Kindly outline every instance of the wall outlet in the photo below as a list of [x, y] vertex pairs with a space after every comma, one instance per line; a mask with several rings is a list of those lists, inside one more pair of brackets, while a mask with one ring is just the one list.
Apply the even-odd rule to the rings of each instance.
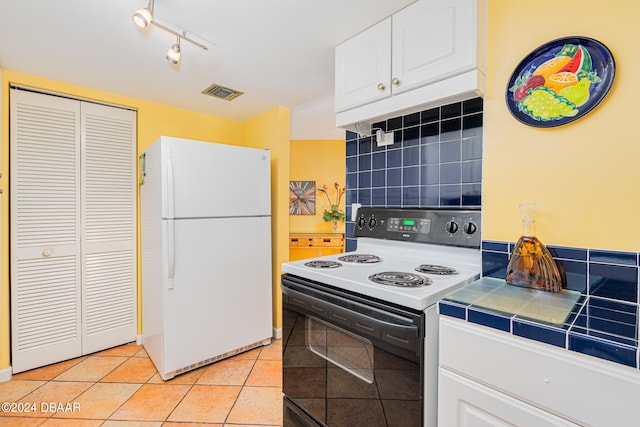
[[351, 208], [352, 206], [351, 217], [351, 221], [356, 221], [357, 213], [358, 209], [362, 206], [361, 205], [360, 203], [352, 203]]
[[376, 143], [378, 147], [391, 145], [395, 142], [394, 141], [393, 131], [387, 132], [385, 132], [380, 129], [376, 131]]

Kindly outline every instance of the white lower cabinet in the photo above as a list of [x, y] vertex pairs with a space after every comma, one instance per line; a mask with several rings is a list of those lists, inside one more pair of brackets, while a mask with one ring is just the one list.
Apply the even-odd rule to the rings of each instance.
[[438, 425], [450, 427], [507, 427], [520, 426], [541, 427], [574, 426], [578, 425], [548, 413], [540, 409], [449, 371], [445, 369], [440, 369], [439, 376], [439, 388]]
[[638, 414], [638, 397], [640, 393], [640, 370], [516, 336], [507, 333], [441, 315], [439, 324], [438, 427], [467, 427], [510, 426], [527, 427], [556, 426], [611, 427], [640, 425]]

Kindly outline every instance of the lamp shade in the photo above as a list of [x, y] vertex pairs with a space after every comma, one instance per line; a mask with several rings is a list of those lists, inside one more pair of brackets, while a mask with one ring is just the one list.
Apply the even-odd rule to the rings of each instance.
[[142, 8], [137, 11], [132, 15], [132, 19], [136, 26], [142, 29], [147, 28], [150, 24], [153, 18], [152, 12], [147, 8]]
[[181, 56], [180, 39], [178, 36], [178, 39], [176, 43], [169, 49], [167, 53], [166, 58], [171, 64], [177, 64], [180, 62]]

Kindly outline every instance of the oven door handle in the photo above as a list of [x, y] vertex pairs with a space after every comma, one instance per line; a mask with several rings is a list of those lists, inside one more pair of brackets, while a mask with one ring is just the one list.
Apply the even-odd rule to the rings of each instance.
[[[284, 295], [288, 297], [285, 302], [290, 306], [294, 306], [318, 317], [334, 323], [340, 326], [348, 326], [359, 334], [379, 339], [406, 348], [413, 348], [415, 339], [419, 338], [420, 332], [419, 326], [414, 324], [400, 325], [365, 315], [360, 313], [303, 293], [282, 284], [281, 288]], [[360, 305], [349, 300], [349, 305]], [[374, 308], [366, 307], [370, 311], [379, 311]], [[389, 316], [394, 316], [389, 313], [384, 313]], [[400, 319], [405, 319], [399, 316], [395, 316]], [[331, 298], [340, 298], [335, 296]]]

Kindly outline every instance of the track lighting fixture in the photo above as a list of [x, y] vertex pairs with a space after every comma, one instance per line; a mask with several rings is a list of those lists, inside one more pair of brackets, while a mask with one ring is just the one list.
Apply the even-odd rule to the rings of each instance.
[[180, 60], [181, 56], [180, 40], [180, 36], [177, 37], [177, 42], [169, 49], [167, 53], [166, 58], [171, 64], [178, 64]]
[[167, 53], [166, 58], [171, 64], [179, 64], [181, 57], [181, 48], [180, 43], [182, 39], [191, 43], [199, 47], [204, 50], [208, 50], [207, 46], [187, 36], [186, 31], [181, 31], [173, 29], [168, 23], [160, 23], [158, 19], [154, 14], [154, 0], [149, 0], [147, 7], [138, 10], [132, 15], [132, 19], [136, 26], [142, 29], [148, 28], [151, 24], [165, 31], [175, 35], [177, 39], [176, 43], [172, 46]]

